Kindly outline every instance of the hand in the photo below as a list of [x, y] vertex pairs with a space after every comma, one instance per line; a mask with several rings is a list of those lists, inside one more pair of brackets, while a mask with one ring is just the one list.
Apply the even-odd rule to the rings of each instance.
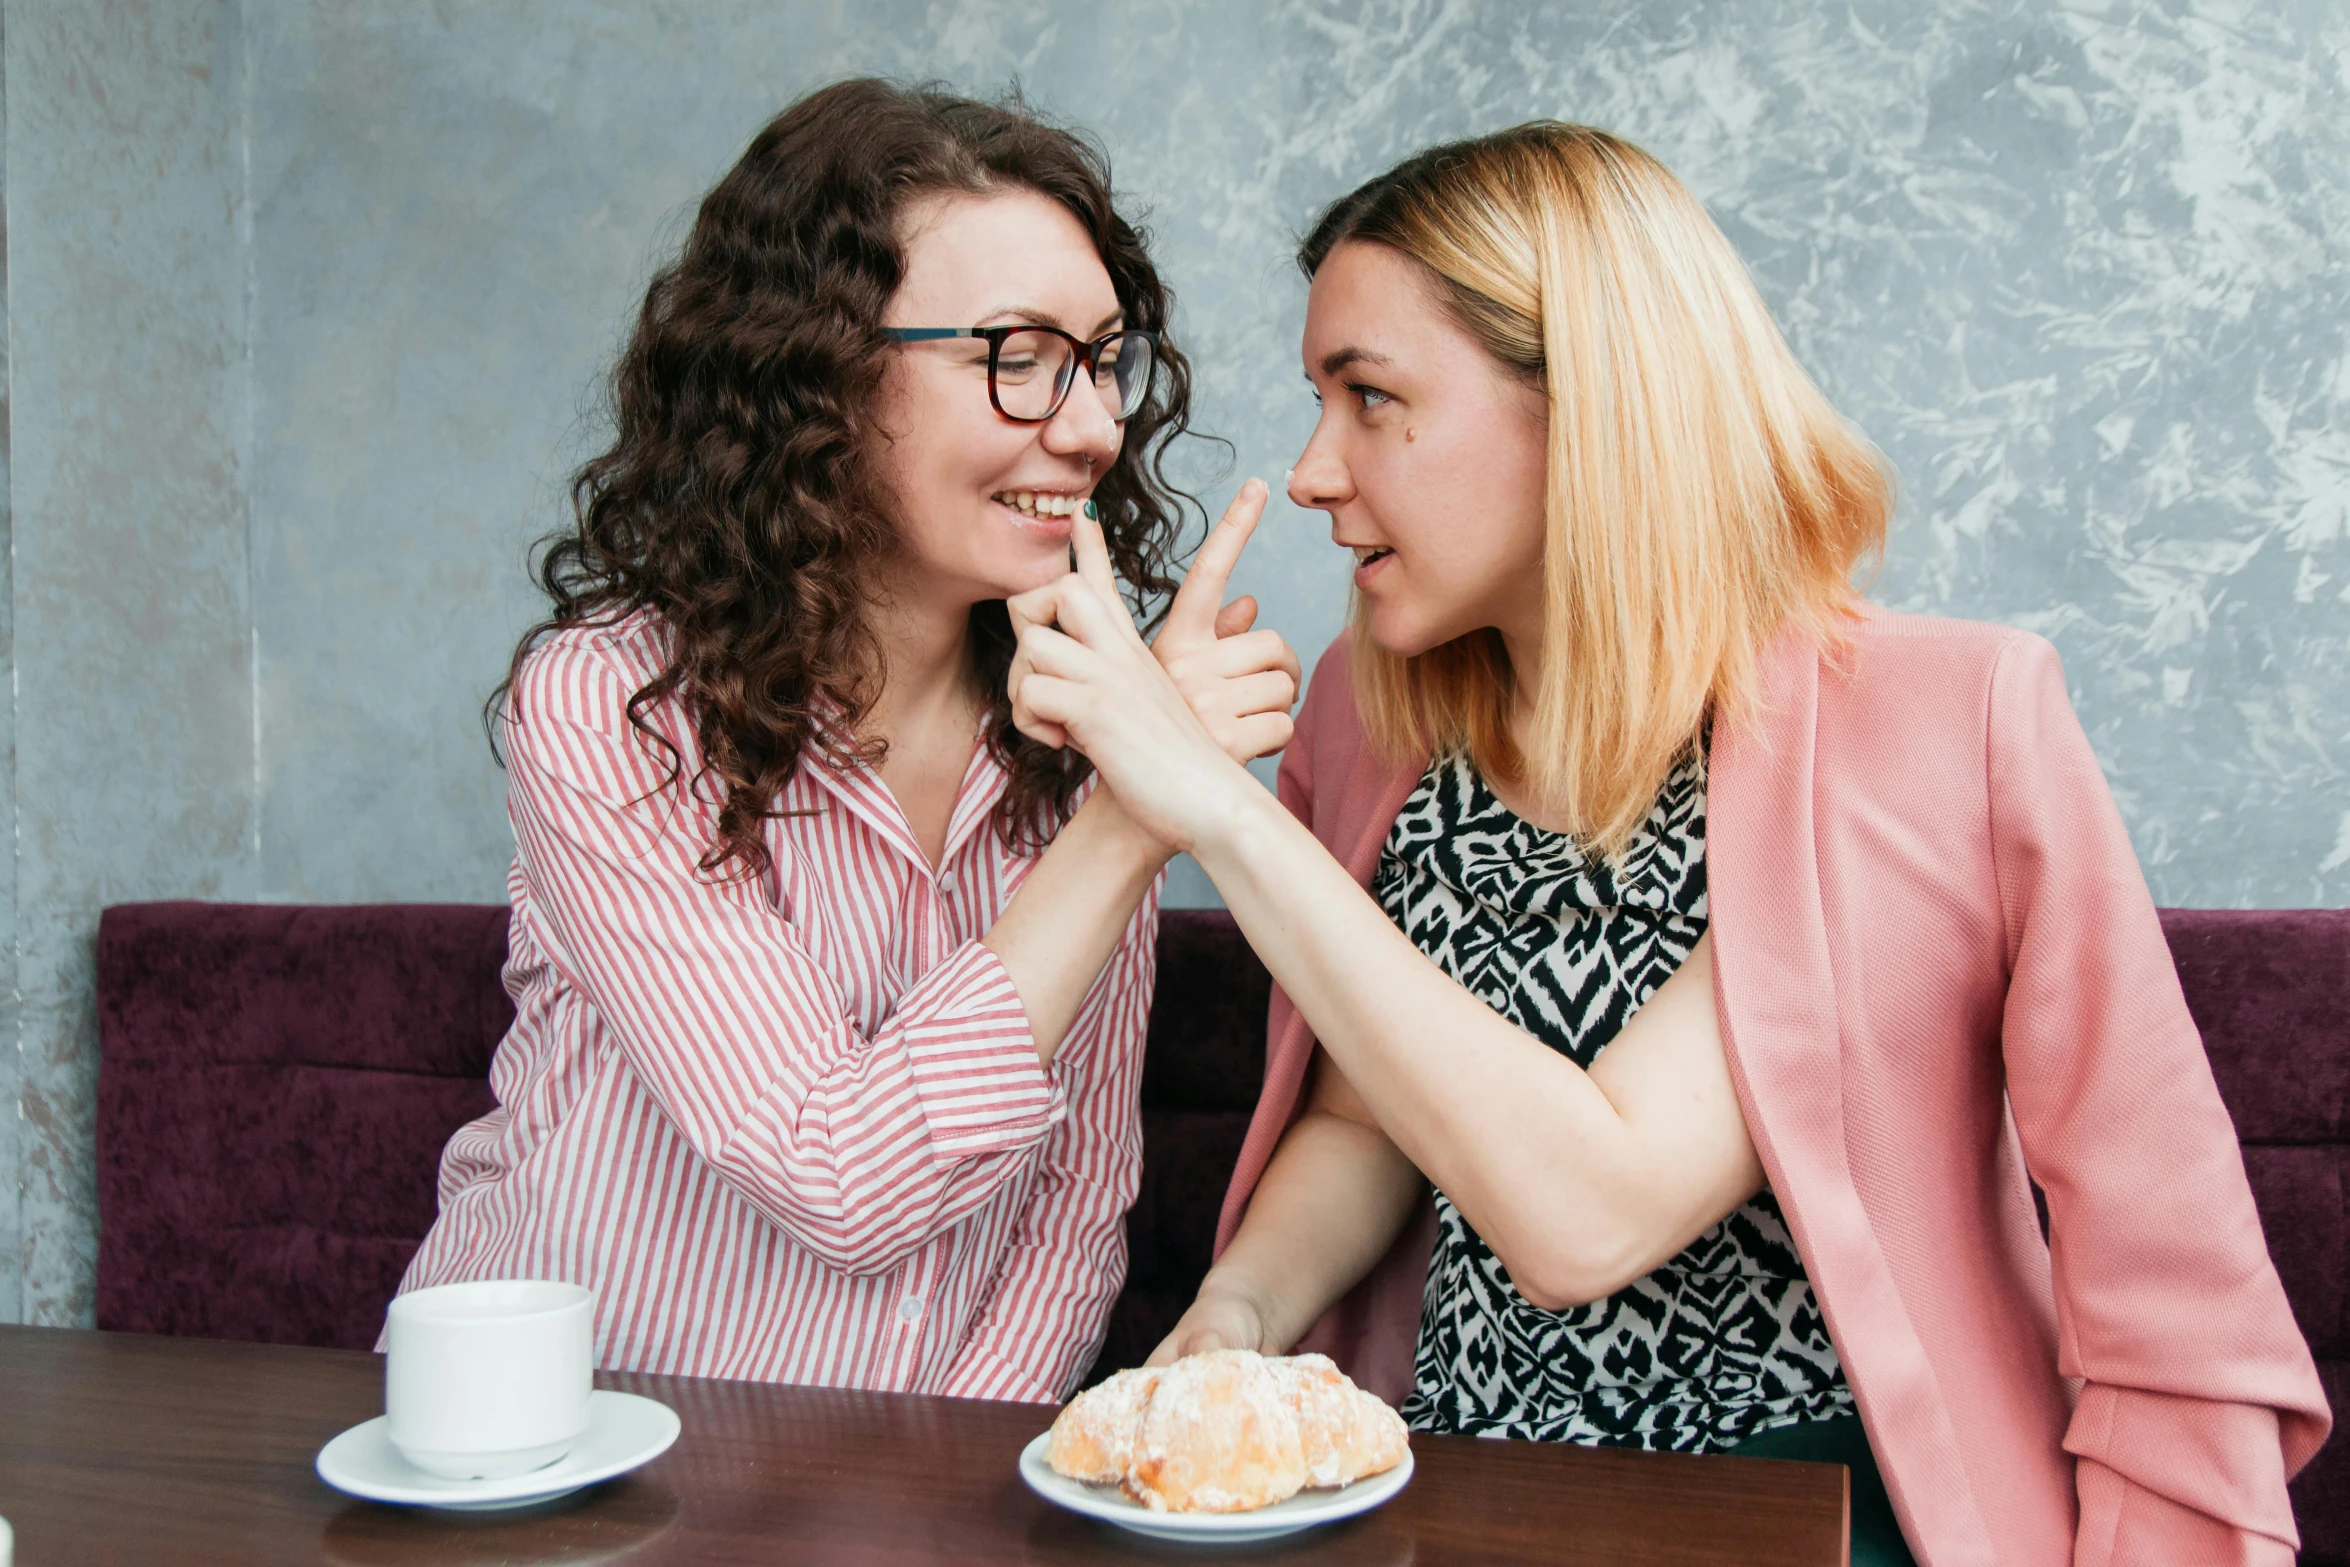
[[[1232, 571], [1262, 515], [1269, 491], [1253, 478], [1244, 485], [1202, 547], [1178, 591], [1151, 649], [1199, 718], [1229, 757], [1242, 762], [1283, 749], [1290, 738], [1289, 714], [1298, 694], [1302, 671], [1296, 654], [1276, 631], [1251, 631], [1259, 607], [1251, 596], [1220, 605]], [[1064, 581], [1088, 580], [1123, 615], [1105, 553], [1098, 569], [1082, 569]], [[1023, 647], [1013, 659], [1006, 686], [1017, 710], [1019, 689], [1034, 668]], [[1034, 622], [1028, 612], [1042, 603], [1034, 594], [1009, 601], [1015, 636]], [[1032, 737], [1057, 747], [1069, 743], [1063, 727], [1039, 720]], [[1085, 568], [1088, 546], [1080, 542], [1080, 565]], [[1277, 723], [1248, 722], [1265, 716], [1279, 719]]]
[[1244, 1349], [1266, 1354], [1279, 1353], [1278, 1348], [1265, 1343], [1262, 1315], [1257, 1305], [1242, 1293], [1217, 1288], [1211, 1281], [1169, 1334], [1154, 1350], [1144, 1364], [1152, 1366], [1164, 1365], [1191, 1354], [1218, 1349]]
[[1269, 493], [1261, 481], [1251, 478], [1243, 486], [1200, 549], [1151, 648], [1195, 712], [1231, 758], [1241, 762], [1284, 748], [1291, 734], [1287, 724], [1247, 724], [1245, 720], [1272, 713], [1286, 720], [1297, 697], [1302, 672], [1295, 652], [1276, 631], [1251, 631], [1259, 608], [1252, 596], [1221, 604], [1229, 578], [1264, 511]]
[[1235, 815], [1240, 803], [1265, 793], [1234, 760], [1286, 745], [1292, 727], [1286, 708], [1226, 715], [1225, 737], [1213, 733], [1137, 631], [1120, 597], [1098, 521], [1080, 514], [1072, 531], [1078, 571], [1008, 602], [1019, 640], [1010, 680], [1014, 721], [1022, 732], [1051, 745], [1074, 745], [1096, 765], [1123, 811], [1150, 836], [1173, 849], [1187, 849], [1216, 817]]

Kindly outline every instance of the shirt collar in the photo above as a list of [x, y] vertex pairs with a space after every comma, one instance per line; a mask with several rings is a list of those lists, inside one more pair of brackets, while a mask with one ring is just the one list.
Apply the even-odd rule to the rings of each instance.
[[[875, 771], [861, 762], [841, 762], [814, 743], [802, 750], [802, 765], [813, 780], [926, 874], [933, 872], [899, 803]], [[1010, 777], [986, 739], [985, 722], [974, 733], [974, 747], [957, 791], [939, 868], [951, 863], [972, 835], [984, 825], [1008, 786]], [[813, 705], [812, 723], [844, 743], [836, 705], [820, 694]]]

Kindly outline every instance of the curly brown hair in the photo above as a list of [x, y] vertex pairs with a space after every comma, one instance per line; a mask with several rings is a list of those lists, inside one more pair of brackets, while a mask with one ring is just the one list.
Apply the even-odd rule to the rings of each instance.
[[[524, 660], [547, 634], [654, 611], [669, 633], [666, 667], [627, 702], [632, 728], [668, 755], [674, 787], [684, 760], [644, 715], [673, 696], [686, 703], [702, 754], [693, 785], [710, 778], [724, 793], [704, 872], [763, 876], [769, 865], [762, 824], [809, 747], [842, 764], [877, 762], [881, 743], [857, 736], [877, 694], [883, 662], [866, 611], [898, 539], [868, 459], [885, 360], [882, 315], [905, 270], [898, 221], [909, 203], [928, 194], [1028, 189], [1062, 204], [1091, 236], [1130, 327], [1165, 333], [1174, 301], [1147, 254], [1146, 235], [1116, 211], [1106, 155], [1079, 134], [1047, 122], [1016, 99], [992, 105], [929, 88], [855, 78], [810, 93], [773, 119], [704, 199], [679, 258], [656, 274], [609, 385], [613, 443], [573, 477], [574, 524], [544, 540], [535, 578], [553, 601], [552, 614], [525, 633], [485, 712], [494, 748]], [[1174, 585], [1168, 573], [1192, 498], [1168, 476], [1168, 445], [1189, 429], [1190, 375], [1186, 359], [1163, 337], [1150, 398], [1125, 424], [1123, 449], [1093, 490], [1111, 558], [1139, 613], [1154, 623]], [[1009, 843], [1038, 843], [1065, 821], [1091, 764], [1019, 734], [1004, 687], [1015, 645], [1004, 603], [993, 600], [971, 610], [973, 645], [989, 700], [985, 740], [1010, 777], [994, 821]]]

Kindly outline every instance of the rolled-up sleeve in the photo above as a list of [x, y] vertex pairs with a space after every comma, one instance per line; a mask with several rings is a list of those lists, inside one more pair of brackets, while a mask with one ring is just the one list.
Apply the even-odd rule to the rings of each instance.
[[619, 1050], [696, 1155], [768, 1219], [829, 1265], [850, 1273], [882, 1272], [983, 1205], [1066, 1116], [1065, 1091], [1041, 1068], [1027, 1018], [1006, 970], [982, 944], [966, 941], [929, 968], [871, 1031], [859, 1029], [840, 990], [758, 879], [701, 866], [717, 832], [713, 806], [626, 717], [632, 681], [590, 643], [546, 647], [523, 666], [506, 726], [510, 805], [522, 874], [550, 937], [548, 957], [597, 1011]]
[[1153, 884], [1076, 1019], [1054, 1066], [1064, 1076], [1070, 1114], [1047, 1138], [1040, 1162], [1038, 1185], [941, 1391], [953, 1396], [1031, 1402], [1064, 1400], [1100, 1347], [1111, 1309], [1126, 1277], [1125, 1217], [1138, 1193], [1142, 1157], [1139, 1102], [1148, 1014], [1155, 981], [1158, 885]]
[[1989, 777], [1995, 857], [2011, 952], [2004, 1050], [2011, 1101], [2031, 1172], [2046, 1192], [2063, 1373], [2083, 1384], [2063, 1445], [2077, 1458], [2077, 1567], [2137, 1561], [2289, 1562], [2296, 1534], [2285, 1483], [2325, 1438], [2331, 1419], [2313, 1364], [2268, 1254], [2238, 1147], [2122, 822], [2070, 703], [2053, 648], [2020, 634], [2004, 650], [1993, 681]]

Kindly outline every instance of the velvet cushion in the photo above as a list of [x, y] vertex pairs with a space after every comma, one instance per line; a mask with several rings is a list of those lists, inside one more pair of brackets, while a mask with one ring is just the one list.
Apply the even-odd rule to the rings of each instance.
[[302, 907], [167, 903], [112, 907], [101, 917], [97, 986], [101, 1057], [97, 1138], [100, 1239], [96, 1312], [101, 1328], [370, 1348], [401, 1272], [435, 1216], [437, 1158], [453, 1129], [493, 1107], [486, 1079], [490, 1057], [514, 1013], [497, 977], [504, 957], [506, 910], [473, 906]]
[[[2350, 1410], [2350, 1184], [2350, 910], [2250, 911], [2164, 910], [2161, 914], [2185, 994], [2243, 1146], [2246, 1169], [2274, 1260], [2339, 1421]], [[2350, 1567], [2350, 1443], [2337, 1437], [2319, 1452], [2291, 1487], [2307, 1567]]]
[[[118, 906], [103, 914], [100, 936], [100, 1326], [116, 1329], [369, 1348], [397, 1279], [434, 1218], [437, 1157], [453, 1129], [492, 1107], [485, 1080], [491, 1055], [514, 1013], [499, 983], [507, 911], [494, 907], [370, 906], [324, 908], [168, 903]], [[1166, 912], [1143, 1095], [1145, 1170], [1129, 1228], [1130, 1276], [1107, 1330], [1100, 1373], [1143, 1359], [1183, 1311], [1207, 1266], [1217, 1213], [1261, 1080], [1268, 978], [1229, 918], [1217, 911]]]
[[[397, 1278], [434, 1217], [437, 1157], [452, 1130], [491, 1107], [485, 1072], [513, 1011], [498, 982], [507, 914], [501, 907], [379, 906], [324, 908], [166, 902], [107, 909], [99, 933], [99, 1325], [106, 1328], [355, 1347], [371, 1346]], [[2162, 914], [2186, 994], [2236, 1126], [2273, 1255], [2337, 1411], [2350, 1384], [2350, 911], [2168, 911]], [[1145, 1167], [1128, 1234], [1133, 1262], [1094, 1375], [1139, 1362], [1180, 1315], [1207, 1266], [1219, 1207], [1262, 1077], [1268, 979], [1227, 915], [1212, 910], [1166, 912], [1142, 1097]], [[2292, 1489], [2308, 1567], [2350, 1567], [2350, 1443], [2324, 1448]]]

